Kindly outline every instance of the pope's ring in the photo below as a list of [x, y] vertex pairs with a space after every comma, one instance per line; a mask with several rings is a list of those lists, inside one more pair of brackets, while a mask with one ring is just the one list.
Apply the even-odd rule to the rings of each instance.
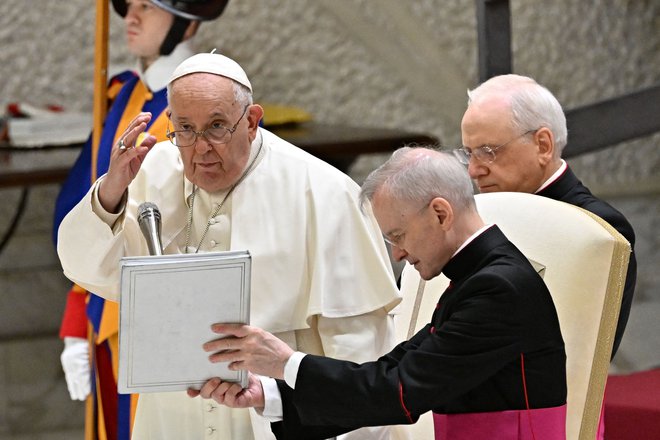
[[124, 142], [123, 138], [120, 138], [119, 143], [119, 150], [126, 150], [128, 148], [124, 143]]

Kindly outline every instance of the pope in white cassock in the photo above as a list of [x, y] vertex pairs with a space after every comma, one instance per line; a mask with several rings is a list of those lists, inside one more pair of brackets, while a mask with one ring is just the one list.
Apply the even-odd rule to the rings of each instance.
[[[154, 136], [140, 136], [151, 116], [148, 112], [138, 116], [113, 148], [108, 173], [100, 178], [76, 207], [66, 217], [59, 228], [58, 251], [66, 277], [87, 289], [116, 302], [119, 289], [119, 261], [121, 257], [150, 254], [136, 221], [137, 207], [144, 201], [154, 202], [161, 211], [164, 254], [234, 250], [248, 250], [252, 256], [251, 323], [276, 334], [295, 350], [359, 362], [376, 358], [394, 347], [391, 309], [400, 301], [380, 231], [371, 213], [363, 214], [357, 204], [359, 188], [348, 176], [258, 126], [264, 110], [252, 102], [252, 87], [244, 71], [235, 61], [218, 54], [198, 54], [178, 65], [168, 85], [170, 140], [156, 144]], [[187, 396], [185, 392], [140, 394], [132, 439], [274, 439], [267, 421], [252, 410], [228, 408]], [[387, 428], [372, 428], [347, 434], [345, 438], [388, 438]]]

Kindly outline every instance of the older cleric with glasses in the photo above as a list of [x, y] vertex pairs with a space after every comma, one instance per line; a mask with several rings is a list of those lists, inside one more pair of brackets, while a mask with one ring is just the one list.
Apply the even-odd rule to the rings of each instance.
[[[548, 89], [529, 77], [511, 74], [493, 77], [474, 89], [468, 92], [468, 106], [462, 119], [461, 128], [463, 147], [454, 152], [468, 167], [468, 173], [481, 192], [507, 191], [532, 193], [578, 206], [591, 212], [605, 220], [626, 238], [634, 249], [635, 234], [631, 225], [623, 214], [606, 202], [596, 197], [581, 182], [561, 156], [564, 148], [568, 142], [568, 133], [565, 116], [560, 103]], [[630, 258], [612, 356], [616, 354], [624, 332], [630, 311], [636, 280], [636, 262], [634, 251]]]

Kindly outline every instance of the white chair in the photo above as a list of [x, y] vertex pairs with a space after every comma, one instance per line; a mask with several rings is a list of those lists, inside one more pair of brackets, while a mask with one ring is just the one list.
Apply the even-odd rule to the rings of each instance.
[[[551, 293], [557, 310], [567, 355], [567, 439], [593, 440], [596, 435], [622, 294], [630, 252], [630, 244], [615, 229], [598, 217], [577, 207], [550, 199], [525, 193], [490, 193], [476, 195], [477, 208], [485, 222], [497, 224], [504, 233], [526, 256], [542, 275]], [[419, 295], [420, 277], [413, 267], [406, 265], [403, 271], [401, 289], [403, 300], [395, 320], [398, 340], [404, 340], [428, 323], [439, 297], [449, 282], [443, 275], [423, 284]], [[416, 425], [414, 438], [433, 438], [433, 424], [431, 414], [427, 412]]]

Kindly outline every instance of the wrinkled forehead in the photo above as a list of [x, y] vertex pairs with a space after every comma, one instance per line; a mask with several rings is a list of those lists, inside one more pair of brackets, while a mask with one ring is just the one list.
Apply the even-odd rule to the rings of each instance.
[[371, 203], [374, 215], [381, 228], [391, 229], [397, 226], [400, 222], [404, 220], [419, 208], [411, 200], [403, 200], [395, 198], [389, 191], [381, 189], [375, 193]]
[[232, 80], [222, 76], [205, 73], [193, 73], [177, 79], [171, 83], [168, 98], [171, 107], [177, 106], [192, 101], [212, 101], [227, 102], [231, 103], [235, 100]]
[[514, 129], [510, 103], [504, 100], [489, 100], [475, 102], [468, 107], [461, 121], [461, 132], [464, 144], [467, 145], [474, 143], [489, 143], [500, 138], [502, 136], [507, 137]]
[[479, 97], [479, 98], [471, 102], [468, 106], [463, 117], [463, 122], [482, 123], [486, 123], [490, 121], [496, 121], [498, 122], [511, 120], [512, 115], [511, 98], [507, 95], [498, 93]]

